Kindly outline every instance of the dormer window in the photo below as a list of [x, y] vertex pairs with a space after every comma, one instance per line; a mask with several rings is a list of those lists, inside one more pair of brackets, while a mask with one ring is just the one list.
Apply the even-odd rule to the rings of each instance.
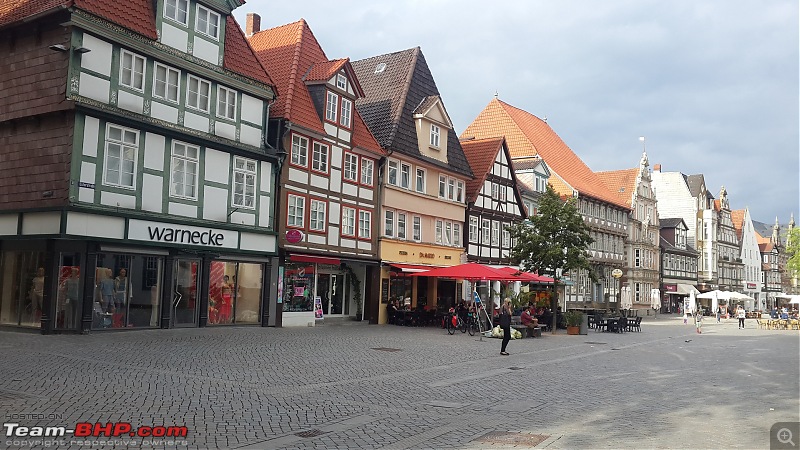
[[198, 32], [214, 38], [218, 40], [220, 17], [218, 14], [198, 4], [197, 10], [196, 25], [196, 29]]
[[352, 101], [348, 99], [342, 98], [341, 105], [340, 124], [345, 127], [349, 128], [351, 127], [352, 105]]
[[337, 88], [341, 89], [346, 91], [347, 85], [347, 80], [345, 76], [341, 74], [338, 74], [336, 80], [336, 84]]
[[431, 124], [430, 133], [430, 145], [435, 147], [439, 147], [440, 141], [440, 129], [437, 125]]
[[338, 95], [332, 92], [327, 92], [326, 111], [326, 118], [327, 120], [335, 123], [337, 119]]
[[188, 25], [188, 0], [165, 0], [165, 5], [164, 16], [184, 25]]

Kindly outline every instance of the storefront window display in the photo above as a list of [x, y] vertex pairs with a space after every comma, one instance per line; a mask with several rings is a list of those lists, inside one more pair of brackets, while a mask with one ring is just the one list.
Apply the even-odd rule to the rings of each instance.
[[298, 312], [313, 311], [314, 304], [313, 300], [314, 286], [314, 265], [287, 263], [285, 267], [283, 293], [283, 311], [288, 312]]
[[412, 294], [412, 278], [408, 277], [394, 277], [390, 279], [390, 302], [398, 301], [400, 308], [411, 308]]
[[163, 258], [139, 255], [99, 253], [95, 270], [95, 280], [92, 329], [99, 329], [137, 327], [157, 327], [159, 323], [158, 311], [161, 300], [161, 285], [163, 273]]
[[262, 264], [215, 261], [211, 263], [211, 267], [209, 279], [209, 295], [208, 312], [209, 324], [259, 323], [259, 308], [261, 300], [263, 268]]
[[34, 327], [40, 327], [44, 294], [45, 276], [44, 260], [45, 252], [31, 251], [7, 251], [2, 253], [0, 260], [0, 309], [0, 324], [7, 325], [16, 325]]
[[81, 292], [82, 285], [80, 269], [80, 255], [72, 253], [61, 253], [58, 275], [58, 285], [56, 301], [55, 329], [75, 330], [80, 322], [81, 299]]

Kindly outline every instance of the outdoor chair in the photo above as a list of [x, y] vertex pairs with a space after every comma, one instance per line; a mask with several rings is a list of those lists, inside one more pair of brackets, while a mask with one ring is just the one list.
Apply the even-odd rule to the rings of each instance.
[[622, 333], [626, 331], [628, 326], [628, 319], [624, 317], [621, 317], [618, 322], [617, 327], [617, 332]]
[[628, 321], [627, 330], [629, 331], [633, 331], [634, 329], [638, 332], [642, 331], [641, 330], [641, 323], [642, 317], [635, 317], [637, 318]]

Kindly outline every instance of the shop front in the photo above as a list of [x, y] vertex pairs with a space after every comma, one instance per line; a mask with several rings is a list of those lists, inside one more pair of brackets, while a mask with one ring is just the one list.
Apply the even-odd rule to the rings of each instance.
[[676, 283], [664, 283], [661, 285], [662, 299], [661, 313], [682, 313], [684, 309], [684, 305], [692, 291], [698, 293], [694, 286], [684, 283]]
[[[153, 328], [189, 327], [242, 324], [268, 324], [270, 296], [268, 290], [275, 250], [275, 236], [240, 231], [134, 219], [68, 212], [45, 217], [28, 217], [22, 213], [18, 219], [36, 227], [22, 225], [23, 234], [5, 235], [0, 245], [0, 326], [38, 328], [44, 333]], [[40, 234], [35, 231], [54, 231]]]

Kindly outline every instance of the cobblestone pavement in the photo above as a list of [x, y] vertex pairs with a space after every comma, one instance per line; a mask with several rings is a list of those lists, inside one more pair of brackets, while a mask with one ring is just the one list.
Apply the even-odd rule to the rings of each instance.
[[[87, 447], [81, 438], [66, 439], [59, 448], [127, 448], [133, 443], [161, 448], [303, 449], [314, 448], [372, 449], [589, 448], [769, 448], [769, 428], [779, 421], [800, 421], [800, 331], [758, 330], [754, 319], [741, 331], [733, 319], [720, 324], [708, 319], [700, 336], [677, 316], [644, 319], [641, 332], [618, 334], [591, 331], [585, 336], [552, 335], [510, 342], [510, 356], [499, 356], [500, 340], [458, 333], [451, 337], [443, 329], [369, 325], [347, 322], [311, 328], [276, 329], [240, 327], [95, 333], [84, 336], [48, 336], [0, 331], [0, 411], [4, 422], [30, 426], [69, 426], [79, 422], [130, 422], [133, 426], [172, 425], [189, 427], [188, 438], [149, 439], [121, 437], [115, 442]], [[23, 440], [44, 440], [37, 447], [45, 447], [47, 438], [6, 437], [5, 426], [0, 447], [24, 448]]]

